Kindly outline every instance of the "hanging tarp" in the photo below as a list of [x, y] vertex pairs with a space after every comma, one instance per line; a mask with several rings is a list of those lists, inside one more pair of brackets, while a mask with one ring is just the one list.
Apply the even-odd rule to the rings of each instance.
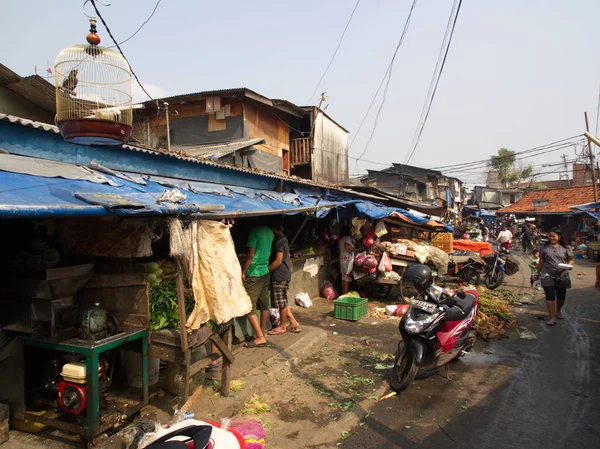
[[195, 304], [194, 308], [187, 321], [186, 325], [188, 329], [193, 330], [197, 329], [210, 320], [218, 324], [226, 323], [233, 318], [241, 317], [249, 313], [252, 308], [251, 301], [243, 285], [241, 274], [241, 267], [235, 251], [235, 247], [230, 232], [230, 228], [221, 222], [206, 220], [197, 220], [190, 222], [185, 228], [180, 220], [172, 219], [169, 224], [171, 255], [177, 258], [186, 270], [188, 282], [192, 287]]

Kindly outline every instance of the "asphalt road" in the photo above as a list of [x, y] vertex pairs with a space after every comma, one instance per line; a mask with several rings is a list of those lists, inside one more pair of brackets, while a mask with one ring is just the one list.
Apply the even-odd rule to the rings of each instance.
[[[462, 448], [495, 449], [503, 448], [552, 449], [585, 447], [590, 448], [600, 447], [600, 292], [588, 286], [593, 283], [593, 265], [574, 270], [587, 274], [574, 279], [564, 312], [566, 318], [553, 328], [533, 316], [543, 311], [543, 300], [539, 305], [521, 310], [519, 324], [536, 333], [537, 340], [525, 340], [517, 338], [491, 342], [485, 351], [466, 357], [451, 367], [451, 381], [439, 378], [418, 381], [398, 397], [377, 403], [363, 421], [342, 444], [342, 448]], [[523, 282], [527, 276], [522, 276], [518, 279]]]

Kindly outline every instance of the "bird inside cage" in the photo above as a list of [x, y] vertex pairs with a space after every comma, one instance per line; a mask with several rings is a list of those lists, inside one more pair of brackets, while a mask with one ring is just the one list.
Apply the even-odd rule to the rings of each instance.
[[78, 82], [77, 73], [78, 75], [78, 69], [72, 69], [62, 83], [62, 88], [70, 95], [75, 96], [78, 94], [74, 91], [77, 86]]

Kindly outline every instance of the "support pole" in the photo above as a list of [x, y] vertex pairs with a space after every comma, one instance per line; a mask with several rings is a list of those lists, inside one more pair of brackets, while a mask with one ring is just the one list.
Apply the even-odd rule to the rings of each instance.
[[169, 151], [170, 153], [171, 148], [170, 133], [169, 112], [169, 104], [165, 102], [164, 105], [166, 120], [166, 125], [167, 145], [167, 151]]
[[[592, 181], [594, 197], [594, 202], [598, 202], [597, 182], [593, 150], [592, 152], [591, 142], [588, 138], [588, 154], [590, 161], [591, 168], [592, 174]], [[585, 123], [586, 127], [586, 133], [589, 133], [589, 128], [588, 117], [587, 112], [584, 112]]]

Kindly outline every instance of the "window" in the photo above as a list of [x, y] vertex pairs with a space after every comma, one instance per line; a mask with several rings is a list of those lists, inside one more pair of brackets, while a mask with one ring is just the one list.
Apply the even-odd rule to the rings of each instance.
[[546, 200], [533, 200], [532, 203], [533, 207], [545, 207], [548, 205], [548, 201]]

